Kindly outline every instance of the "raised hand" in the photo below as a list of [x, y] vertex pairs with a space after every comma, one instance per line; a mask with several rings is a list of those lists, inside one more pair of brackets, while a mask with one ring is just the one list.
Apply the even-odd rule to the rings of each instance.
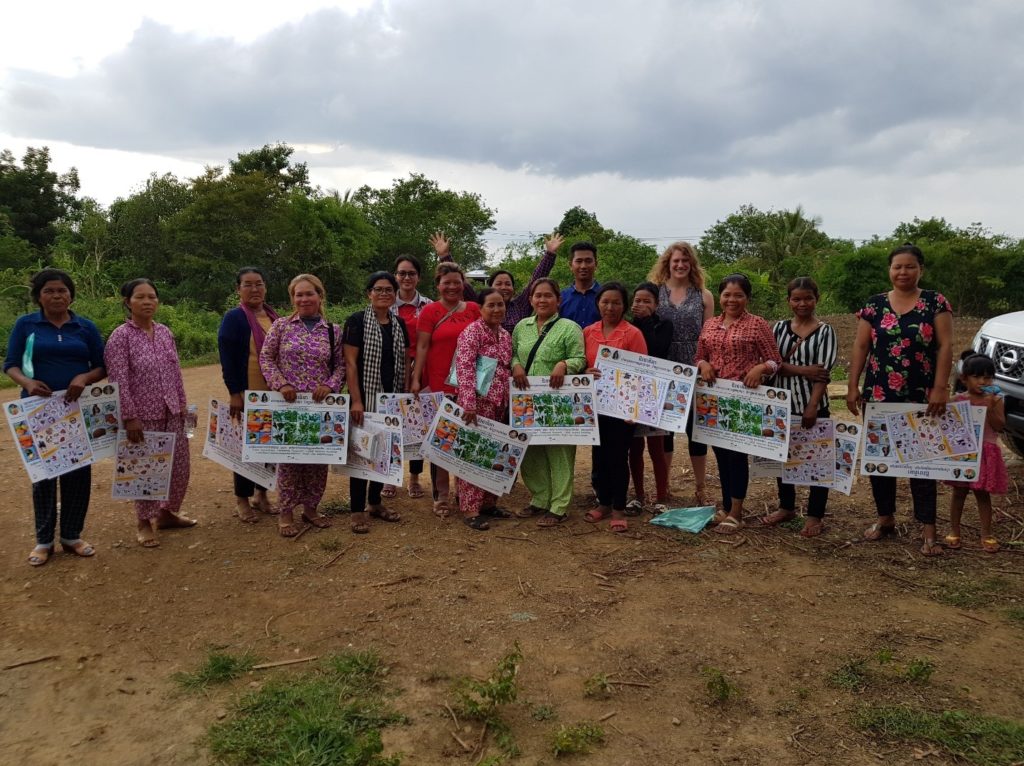
[[546, 239], [544, 244], [545, 252], [557, 253], [558, 249], [564, 243], [564, 238], [556, 232], [551, 235], [548, 239]]
[[450, 257], [450, 243], [443, 232], [438, 231], [430, 236], [430, 242], [436, 253], [439, 259], [440, 258]]

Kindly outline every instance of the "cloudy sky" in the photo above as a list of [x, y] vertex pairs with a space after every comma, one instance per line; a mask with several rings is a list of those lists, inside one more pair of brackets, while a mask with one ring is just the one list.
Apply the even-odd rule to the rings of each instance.
[[1016, 0], [975, 0], [969, 3], [887, 0], [764, 0], [539, 1], [439, 0], [241, 2], [139, 0], [96, 4], [51, 2], [5, 6], [0, 65], [0, 148], [50, 145], [57, 167], [78, 166], [84, 192], [107, 203], [139, 186], [151, 171], [188, 176], [266, 142], [287, 141], [308, 164], [315, 184], [345, 190], [421, 171], [447, 187], [477, 191], [499, 212], [494, 244], [549, 230], [576, 203], [596, 212], [603, 224], [658, 243], [677, 238], [698, 239], [704, 229], [748, 201], [762, 208], [804, 206], [830, 234], [858, 239], [889, 232], [901, 220], [938, 215], [960, 226], [979, 220], [996, 231], [1024, 237], [1019, 201], [1024, 187], [1024, 4]]

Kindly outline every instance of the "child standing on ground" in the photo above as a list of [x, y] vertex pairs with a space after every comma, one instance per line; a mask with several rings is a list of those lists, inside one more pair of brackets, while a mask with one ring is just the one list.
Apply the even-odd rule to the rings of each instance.
[[985, 552], [994, 553], [1000, 550], [1000, 543], [992, 533], [992, 494], [1002, 495], [1006, 493], [1008, 485], [1007, 471], [998, 442], [998, 437], [1005, 427], [1005, 403], [994, 384], [995, 366], [989, 357], [968, 350], [961, 357], [959, 381], [965, 390], [955, 396], [954, 401], [970, 401], [971, 405], [987, 407], [979, 475], [975, 482], [957, 481], [943, 482], [952, 488], [950, 515], [950, 531], [945, 538], [945, 545], [953, 550], [961, 547], [961, 517], [968, 494], [973, 490], [978, 506], [982, 547]]

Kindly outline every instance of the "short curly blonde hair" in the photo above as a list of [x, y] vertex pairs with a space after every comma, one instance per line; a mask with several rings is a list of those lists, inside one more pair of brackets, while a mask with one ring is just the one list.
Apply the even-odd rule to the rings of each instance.
[[673, 254], [678, 251], [684, 254], [690, 261], [691, 265], [690, 280], [694, 287], [700, 290], [705, 290], [706, 274], [701, 266], [696, 249], [690, 242], [678, 241], [669, 245], [655, 263], [648, 275], [648, 280], [660, 286], [668, 281], [670, 274], [669, 264]]

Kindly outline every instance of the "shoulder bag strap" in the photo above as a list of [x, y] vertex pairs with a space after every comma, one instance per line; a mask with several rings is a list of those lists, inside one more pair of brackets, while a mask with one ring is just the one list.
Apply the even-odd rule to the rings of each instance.
[[529, 375], [532, 364], [539, 349], [546, 335], [549, 331], [562, 317], [558, 317], [555, 321], [548, 324], [541, 329], [537, 340], [531, 349], [528, 355], [525, 367], [526, 374]]

